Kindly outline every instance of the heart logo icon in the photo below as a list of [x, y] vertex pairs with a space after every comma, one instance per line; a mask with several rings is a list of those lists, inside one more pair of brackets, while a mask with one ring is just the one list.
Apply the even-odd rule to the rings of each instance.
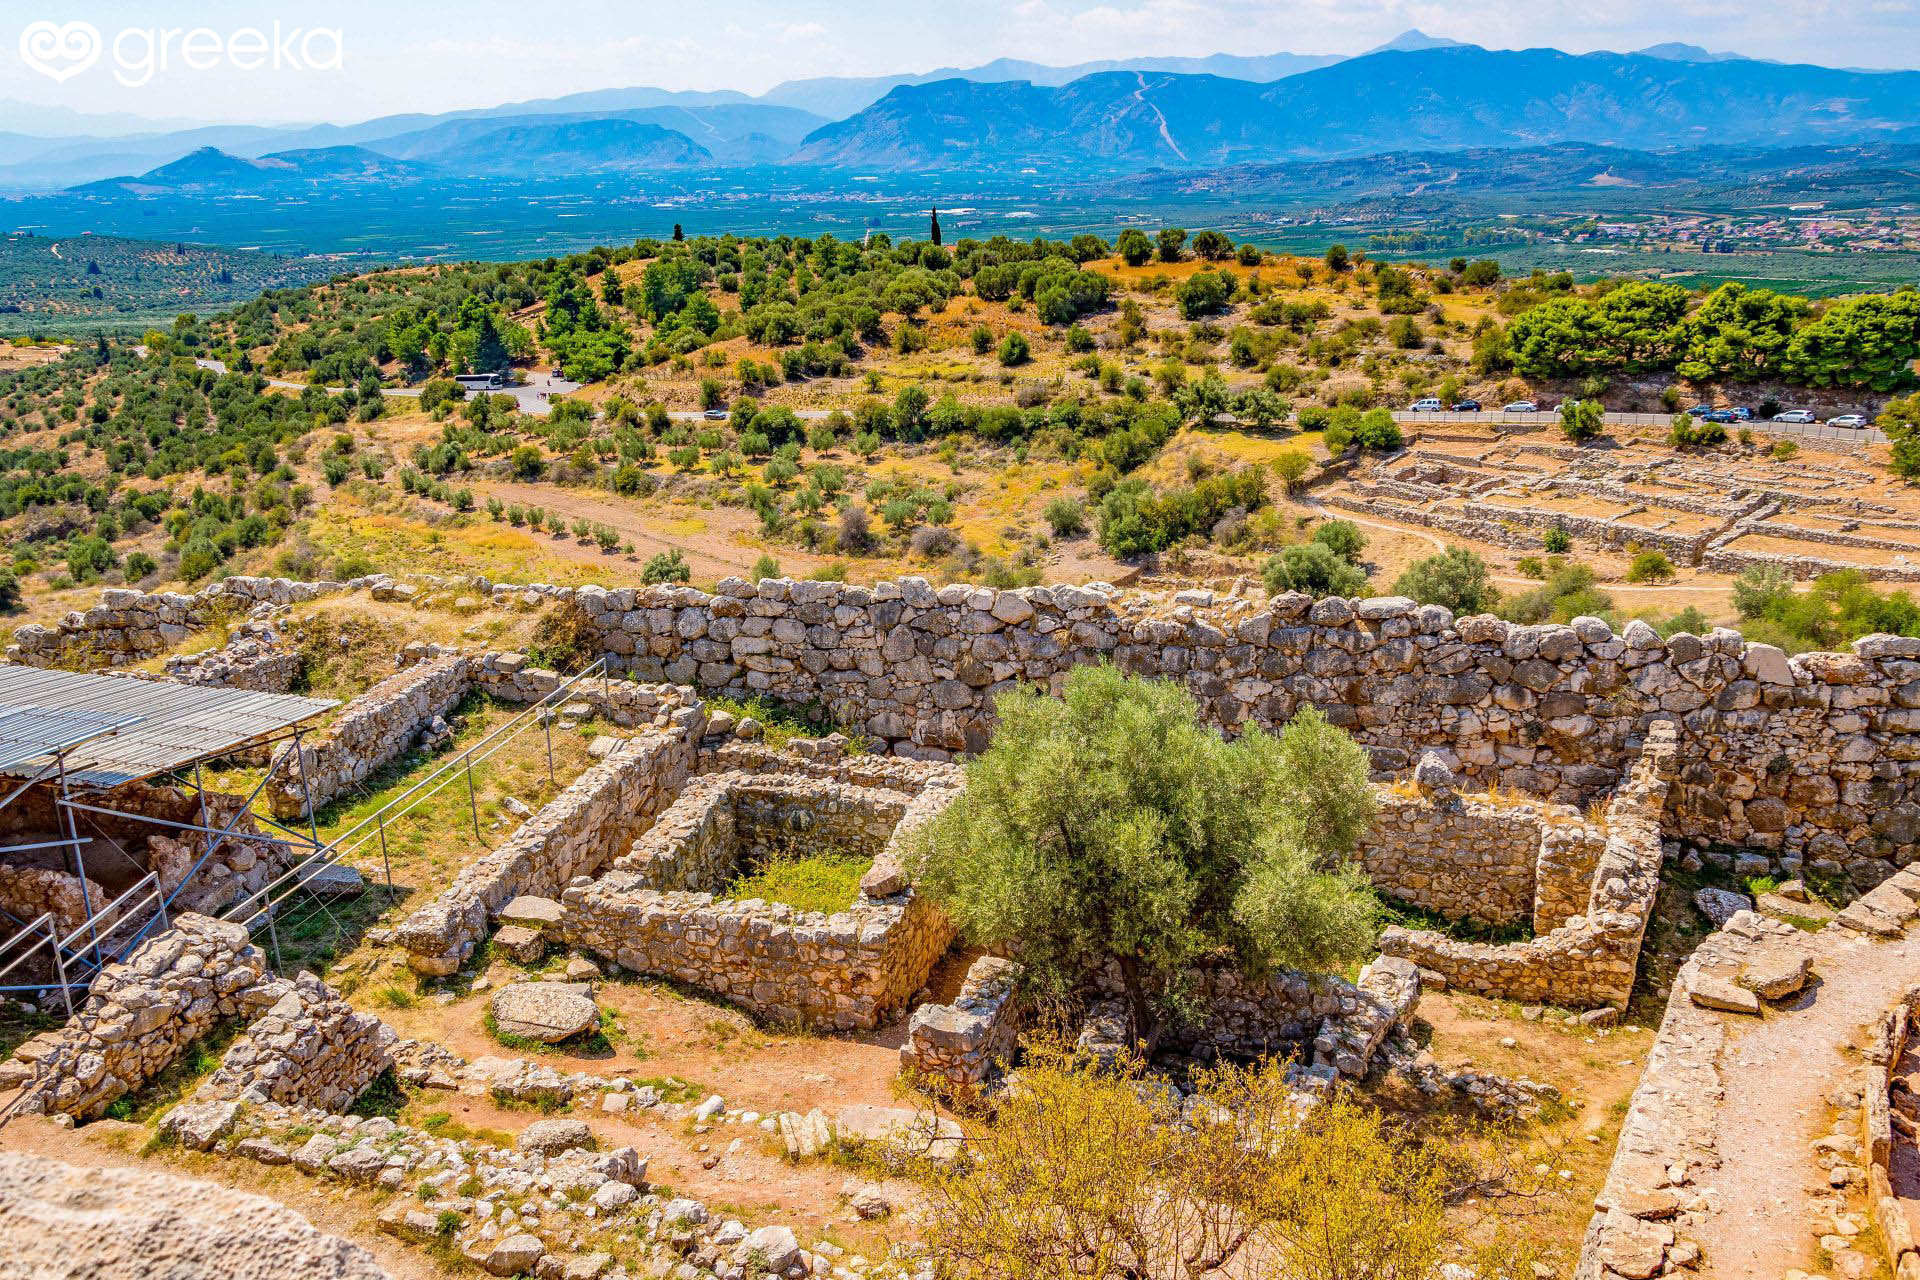
[[63, 82], [90, 69], [100, 58], [103, 49], [98, 28], [83, 20], [60, 25], [42, 19], [28, 25], [22, 33], [19, 44], [20, 57], [27, 66], [57, 82]]

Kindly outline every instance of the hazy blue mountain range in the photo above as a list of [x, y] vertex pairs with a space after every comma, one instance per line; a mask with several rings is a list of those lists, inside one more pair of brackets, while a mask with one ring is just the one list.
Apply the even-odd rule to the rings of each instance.
[[1203, 166], [1412, 149], [1523, 146], [1579, 141], [1653, 150], [1718, 143], [1781, 146], [1864, 139], [1920, 124], [1920, 72], [1866, 73], [1748, 61], [1693, 63], [1637, 54], [1570, 55], [1550, 50], [1490, 51], [1470, 46], [1372, 54], [1263, 84], [1218, 77], [1106, 72], [1058, 86], [954, 80], [895, 89], [874, 106], [813, 132], [791, 159], [796, 163], [888, 169], [984, 165], [1085, 164], [1126, 168]]
[[[1843, 144], [1889, 138], [1920, 126], [1920, 72], [1867, 72], [1775, 64], [1673, 44], [1629, 54], [1483, 49], [1412, 32], [1367, 55], [1343, 59], [1287, 54], [1139, 60], [1061, 68], [1005, 60], [939, 78], [792, 82], [754, 100], [737, 93], [680, 93], [644, 88], [610, 89], [452, 113], [395, 115], [346, 126], [213, 125], [109, 137], [43, 137], [0, 132], [0, 192], [72, 189], [89, 196], [238, 195], [314, 182], [404, 184], [499, 176], [540, 183], [643, 170], [714, 169], [772, 165], [879, 172], [1029, 168], [1062, 179], [1151, 170], [1192, 171], [1371, 155], [1592, 144], [1650, 153], [1715, 145], [1772, 148]], [[883, 95], [838, 120], [777, 98], [825, 103], [828, 92], [854, 98], [879, 90]]]

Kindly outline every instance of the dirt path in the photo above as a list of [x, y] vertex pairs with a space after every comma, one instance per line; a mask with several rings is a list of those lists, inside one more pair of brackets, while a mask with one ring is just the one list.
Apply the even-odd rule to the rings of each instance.
[[1716, 1143], [1722, 1165], [1710, 1179], [1715, 1209], [1694, 1233], [1703, 1252], [1702, 1275], [1727, 1278], [1778, 1277], [1790, 1268], [1809, 1265], [1810, 1239], [1803, 1226], [1808, 1188], [1825, 1183], [1809, 1144], [1831, 1128], [1829, 1094], [1858, 1064], [1845, 1050], [1861, 1027], [1874, 1021], [1920, 974], [1920, 934], [1879, 943], [1858, 937], [1823, 947], [1814, 967], [1821, 980], [1791, 1013], [1771, 1015], [1726, 1046], [1720, 1065], [1723, 1098], [1716, 1112]]
[[[1327, 519], [1341, 519], [1360, 526], [1425, 541], [1437, 551], [1445, 551], [1451, 543], [1423, 529], [1362, 517], [1343, 510], [1333, 510], [1309, 499], [1303, 499], [1300, 503]], [[1723, 585], [1635, 585], [1620, 583], [1603, 583], [1602, 587], [1607, 593], [1682, 594], [1725, 595], [1731, 589]], [[1540, 586], [1540, 580], [1507, 576], [1494, 576], [1490, 579], [1498, 584], [1523, 586], [1530, 588]]]
[[[472, 485], [479, 498], [498, 497], [503, 503], [542, 508], [570, 524], [576, 518], [610, 526], [636, 547], [636, 558], [642, 563], [656, 553], [676, 548], [682, 552], [696, 580], [747, 575], [762, 551], [741, 539], [753, 529], [753, 517], [745, 511], [725, 507], [686, 513], [650, 512], [618, 499], [602, 498], [556, 485], [484, 480]], [[621, 561], [573, 538], [553, 539], [543, 537], [543, 544], [568, 557], [598, 564]], [[772, 552], [785, 573], [796, 576], [826, 563], [826, 558], [781, 546]]]

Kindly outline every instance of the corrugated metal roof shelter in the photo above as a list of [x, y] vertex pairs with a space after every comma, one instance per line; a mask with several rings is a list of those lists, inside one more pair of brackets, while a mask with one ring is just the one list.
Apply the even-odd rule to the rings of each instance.
[[20, 778], [39, 776], [63, 752], [68, 786], [103, 790], [142, 780], [280, 736], [338, 705], [331, 700], [0, 664], [0, 774]]

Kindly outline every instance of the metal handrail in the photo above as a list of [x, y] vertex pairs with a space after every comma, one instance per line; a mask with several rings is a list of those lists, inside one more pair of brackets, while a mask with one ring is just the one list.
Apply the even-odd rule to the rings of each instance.
[[386, 822], [405, 815], [454, 780], [456, 773], [464, 773], [471, 785], [471, 767], [492, 757], [546, 708], [589, 678], [608, 676], [606, 659], [602, 657], [556, 686], [526, 708], [444, 763], [362, 820], [223, 912], [222, 918], [241, 920], [250, 930], [263, 915], [271, 919], [270, 910], [303, 888], [312, 875], [305, 873], [316, 864], [333, 865], [377, 838], [384, 844]]
[[[157, 873], [149, 872], [110, 902], [95, 910], [88, 920], [76, 927], [61, 943], [62, 947], [72, 952], [76, 958], [84, 955], [87, 950], [97, 950], [100, 944], [97, 937], [89, 947], [74, 951], [72, 945], [82, 932], [103, 929], [110, 931], [115, 927], [115, 921], [108, 921], [107, 917], [129, 899], [150, 887], [156, 894], [160, 883]], [[122, 914], [123, 919], [132, 915], [130, 910]], [[134, 905], [144, 905], [144, 901]]]
[[75, 985], [68, 977], [58, 938], [58, 927], [50, 910], [34, 920], [0, 946], [0, 953], [12, 948], [36, 930], [45, 930], [45, 936], [23, 951], [4, 967], [0, 969], [0, 980], [5, 978], [44, 947], [50, 947], [58, 979], [58, 983], [43, 983], [0, 985], [0, 991], [41, 991], [50, 986], [57, 986], [61, 992], [69, 1019], [73, 1014], [72, 990]]
[[[476, 752], [496, 738], [518, 732], [517, 725], [521, 721], [534, 716], [552, 701], [587, 679], [606, 675], [606, 657], [600, 657], [580, 672], [564, 681], [521, 712], [504, 722], [460, 754], [449, 758], [443, 765], [331, 842], [331, 847], [347, 852], [357, 849], [370, 835], [360, 835], [367, 827], [380, 825], [389, 811], [429, 783], [452, 771], [456, 765], [470, 766]], [[489, 758], [503, 745], [504, 741], [476, 758], [483, 761]], [[346, 842], [359, 834], [359, 842], [349, 846]], [[393, 817], [402, 816], [414, 806], [410, 805]], [[435, 790], [445, 782], [443, 778]]]

